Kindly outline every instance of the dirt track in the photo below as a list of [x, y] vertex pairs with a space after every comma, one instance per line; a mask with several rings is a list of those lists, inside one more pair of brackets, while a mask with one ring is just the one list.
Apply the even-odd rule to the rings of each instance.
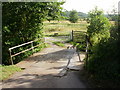
[[[50, 47], [46, 48], [40, 52], [34, 54], [28, 58], [26, 60], [19, 63], [17, 65], [21, 67], [26, 69], [21, 72], [18, 72], [15, 74], [9, 79], [3, 82], [3, 88], [86, 88], [87, 86], [80, 80], [79, 75], [80, 71], [70, 71], [65, 69], [67, 64], [68, 64], [68, 60], [71, 60], [70, 65], [69, 63], [68, 68], [72, 68], [74, 67], [80, 70], [83, 68], [83, 63], [79, 62], [79, 59], [75, 51], [75, 49], [70, 49], [59, 47], [55, 45], [52, 44], [50, 40], [56, 41], [58, 40], [59, 42], [58, 38], [56, 39], [46, 38], [46, 42], [50, 44]], [[81, 58], [83, 59], [84, 58], [84, 54], [81, 54]], [[72, 46], [70, 44], [66, 44], [66, 48], [68, 46]]]

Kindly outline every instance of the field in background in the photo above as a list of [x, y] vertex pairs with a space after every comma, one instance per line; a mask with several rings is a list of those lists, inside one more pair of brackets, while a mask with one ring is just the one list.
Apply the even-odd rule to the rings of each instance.
[[45, 35], [54, 35], [54, 33], [58, 33], [58, 35], [69, 35], [70, 34], [72, 30], [81, 31], [82, 31], [86, 32], [87, 30], [87, 25], [88, 25], [86, 21], [79, 21], [76, 23], [72, 23], [66, 20], [62, 21], [58, 21], [60, 22], [56, 21], [52, 21], [50, 22], [46, 21], [42, 24], [44, 24], [44, 26], [43, 30]]

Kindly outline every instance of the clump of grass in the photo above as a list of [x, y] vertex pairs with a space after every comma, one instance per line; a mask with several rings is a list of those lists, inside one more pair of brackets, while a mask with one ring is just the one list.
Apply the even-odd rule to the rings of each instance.
[[22, 71], [21, 70], [21, 68], [14, 65], [4, 66], [0, 65], [1, 72], [0, 73], [0, 81], [3, 80], [7, 79], [13, 74], [16, 72]]
[[63, 47], [65, 46], [64, 43], [60, 42], [56, 41], [58, 42], [53, 42], [54, 44], [58, 46]]

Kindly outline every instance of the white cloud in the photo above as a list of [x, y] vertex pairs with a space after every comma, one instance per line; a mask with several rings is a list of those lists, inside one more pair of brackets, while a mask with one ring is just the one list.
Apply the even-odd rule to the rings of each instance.
[[87, 13], [88, 12], [93, 9], [94, 9], [95, 6], [98, 6], [98, 8], [102, 9], [106, 12], [104, 13], [112, 11], [114, 5], [116, 9], [117, 7], [118, 9], [118, 4], [119, 0], [66, 0], [66, 2], [63, 6], [64, 9], [69, 10], [75, 9], [75, 10]]

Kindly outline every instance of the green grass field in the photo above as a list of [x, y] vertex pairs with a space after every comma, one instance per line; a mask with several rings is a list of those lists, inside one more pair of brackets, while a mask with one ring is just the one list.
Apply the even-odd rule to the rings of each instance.
[[46, 21], [42, 24], [44, 24], [44, 26], [43, 30], [45, 35], [54, 35], [54, 33], [58, 33], [58, 35], [69, 35], [70, 34], [72, 30], [78, 31], [82, 31], [86, 32], [87, 30], [87, 25], [88, 25], [86, 21], [79, 21], [76, 23], [72, 23], [68, 21], [64, 20], [65, 21], [58, 21], [60, 22], [56, 21], [52, 21], [50, 22]]

